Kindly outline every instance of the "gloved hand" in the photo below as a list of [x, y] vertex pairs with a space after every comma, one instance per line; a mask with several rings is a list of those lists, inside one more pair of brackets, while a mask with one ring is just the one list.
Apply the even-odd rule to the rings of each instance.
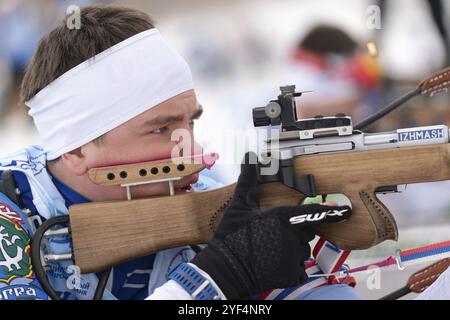
[[256, 165], [245, 164], [247, 160], [241, 167], [241, 172], [233, 199], [225, 210], [222, 220], [208, 246], [195, 257], [191, 262], [209, 274], [221, 289], [227, 299], [239, 299], [262, 293], [270, 289], [291, 287], [304, 283], [307, 277], [303, 263], [310, 257], [311, 251], [308, 242], [314, 239], [315, 235], [314, 224], [337, 222], [350, 218], [351, 208], [347, 206], [301, 205], [290, 207], [281, 207], [265, 210], [259, 207], [258, 189]]

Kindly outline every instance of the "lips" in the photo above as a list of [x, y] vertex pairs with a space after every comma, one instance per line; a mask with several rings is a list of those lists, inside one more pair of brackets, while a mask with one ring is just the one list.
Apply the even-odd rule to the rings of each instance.
[[175, 192], [192, 192], [193, 190], [192, 186], [190, 185], [187, 186], [182, 188], [179, 188], [175, 189]]
[[197, 173], [181, 178], [183, 179], [174, 182], [174, 189], [179, 192], [193, 192], [192, 185], [193, 184], [197, 182], [199, 178], [199, 174]]

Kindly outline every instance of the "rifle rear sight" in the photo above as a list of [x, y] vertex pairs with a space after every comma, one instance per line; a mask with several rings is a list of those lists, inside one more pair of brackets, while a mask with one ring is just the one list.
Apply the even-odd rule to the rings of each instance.
[[296, 92], [294, 85], [280, 87], [281, 93], [276, 100], [271, 100], [266, 106], [253, 109], [253, 121], [255, 127], [269, 126], [276, 126], [281, 125], [281, 132], [295, 131], [299, 133], [298, 139], [310, 139], [321, 136], [338, 136], [351, 135], [353, 131], [353, 126], [351, 117], [344, 115], [346, 114], [339, 113], [334, 116], [325, 116], [318, 115], [313, 118], [301, 119], [298, 118], [295, 98], [302, 96], [303, 92]]

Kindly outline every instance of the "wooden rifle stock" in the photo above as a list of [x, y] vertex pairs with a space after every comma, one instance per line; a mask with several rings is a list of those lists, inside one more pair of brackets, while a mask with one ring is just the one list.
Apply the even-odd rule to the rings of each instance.
[[[165, 249], [179, 246], [206, 243], [210, 240], [234, 192], [235, 184], [213, 190], [182, 194], [169, 197], [159, 197], [127, 201], [102, 202], [74, 205], [69, 208], [71, 229], [75, 262], [80, 268], [82, 273], [96, 272], [126, 261]], [[336, 224], [323, 225], [318, 228], [318, 234], [342, 249], [366, 249], [388, 239], [397, 240], [398, 234], [396, 223], [390, 212], [378, 199], [374, 193], [377, 188], [384, 186], [450, 180], [450, 144], [437, 144], [431, 145], [399, 148], [294, 157], [294, 167], [297, 175], [308, 174], [314, 175], [317, 194], [345, 194], [352, 202], [353, 214], [348, 221]], [[266, 208], [281, 206], [297, 205], [304, 199], [304, 195], [278, 182], [272, 182], [259, 185], [261, 207]]]

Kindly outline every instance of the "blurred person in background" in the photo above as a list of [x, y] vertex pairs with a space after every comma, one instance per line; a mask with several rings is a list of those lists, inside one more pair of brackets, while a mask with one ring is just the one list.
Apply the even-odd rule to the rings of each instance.
[[12, 74], [8, 64], [6, 60], [0, 57], [0, 124], [5, 115], [9, 101], [12, 84]]
[[296, 85], [297, 91], [313, 91], [304, 93], [297, 101], [297, 113], [300, 118], [309, 118], [317, 115], [330, 116], [341, 113], [351, 116], [354, 122], [362, 118], [370, 112], [379, 102], [380, 69], [376, 60], [368, 55], [367, 50], [362, 48], [349, 34], [337, 27], [326, 25], [317, 25], [306, 34], [292, 53], [285, 82]]
[[[444, 9], [445, 11], [442, 0], [428, 0], [429, 9], [436, 27], [440, 36], [441, 40], [445, 50], [445, 58], [446, 56], [445, 65], [450, 67], [450, 39], [448, 31], [448, 25], [447, 26], [444, 18], [445, 14]], [[448, 19], [447, 22], [448, 23]]]
[[25, 69], [31, 59], [36, 48], [39, 40], [47, 31], [51, 29], [56, 19], [60, 12], [65, 12], [68, 5], [80, 5], [88, 3], [95, 3], [95, 0], [45, 0], [35, 1], [12, 0], [0, 2], [0, 75], [3, 79], [0, 79], [0, 123], [4, 120], [10, 111], [18, 111], [19, 107], [19, 90]]
[[[450, 36], [448, 32], [448, 20], [445, 19], [445, 8], [444, 4], [442, 0], [425, 0], [429, 13], [436, 28], [440, 39], [442, 44], [445, 51], [445, 62], [443, 66], [450, 66]], [[381, 10], [381, 15], [385, 16], [389, 10], [388, 2], [385, 0], [379, 0], [378, 4]]]
[[19, 99], [19, 89], [25, 68], [32, 56], [37, 45], [39, 39], [44, 33], [48, 27], [48, 22], [45, 15], [39, 15], [43, 4], [47, 10], [52, 10], [52, 4], [47, 1], [41, 3], [30, 1], [15, 0], [3, 4], [0, 16], [0, 59], [3, 60], [4, 66], [10, 76], [10, 80], [4, 94], [0, 108], [2, 112], [2, 116], [0, 121], [5, 118], [8, 112], [13, 110], [17, 107]]

